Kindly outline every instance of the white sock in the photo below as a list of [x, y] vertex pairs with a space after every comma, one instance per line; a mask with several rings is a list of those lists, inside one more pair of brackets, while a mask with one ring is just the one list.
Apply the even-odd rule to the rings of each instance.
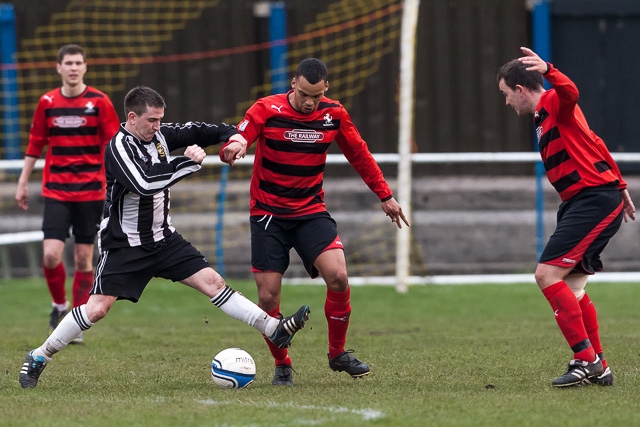
[[49, 362], [53, 355], [65, 347], [85, 330], [89, 329], [93, 325], [87, 317], [84, 305], [75, 308], [62, 319], [56, 328], [43, 344], [32, 352], [34, 356], [42, 356]]
[[53, 302], [52, 301], [52, 306], [58, 310], [59, 312], [63, 312], [67, 310], [68, 309], [70, 304], [69, 301], [65, 301], [65, 303], [61, 304], [57, 304]]
[[240, 293], [226, 285], [217, 295], [211, 298], [211, 302], [232, 318], [242, 321], [253, 327], [264, 335], [271, 336], [274, 332], [279, 323], [279, 320], [270, 316], [253, 302], [249, 300]]

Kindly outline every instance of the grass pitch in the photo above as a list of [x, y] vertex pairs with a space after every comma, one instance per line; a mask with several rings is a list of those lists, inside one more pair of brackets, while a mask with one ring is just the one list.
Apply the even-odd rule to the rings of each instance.
[[[307, 327], [297, 335], [290, 350], [296, 371], [293, 388], [272, 387], [273, 362], [258, 331], [227, 317], [203, 296], [182, 285], [160, 280], [151, 283], [139, 303], [117, 302], [108, 316], [85, 334], [85, 346], [69, 345], [47, 366], [36, 389], [23, 390], [16, 379], [25, 354], [45, 340], [49, 310], [49, 296], [42, 279], [0, 281], [0, 425], [5, 426], [118, 426], [393, 426], [640, 426], [640, 309], [640, 286], [636, 284], [591, 284], [587, 289], [598, 309], [605, 353], [615, 375], [615, 387], [587, 387], [563, 390], [552, 389], [550, 381], [563, 372], [572, 355], [556, 326], [550, 307], [535, 285], [413, 286], [407, 294], [399, 294], [391, 287], [353, 287], [352, 294], [353, 311], [347, 345], [372, 368], [371, 376], [356, 380], [328, 368], [326, 354], [326, 323], [323, 312], [324, 286], [285, 286], [282, 311], [288, 314], [307, 302], [312, 310]], [[228, 347], [242, 347], [254, 357], [258, 370], [255, 383], [245, 390], [220, 390], [210, 380], [210, 361], [217, 352]], [[230, 282], [232, 286], [256, 301], [253, 282]]]

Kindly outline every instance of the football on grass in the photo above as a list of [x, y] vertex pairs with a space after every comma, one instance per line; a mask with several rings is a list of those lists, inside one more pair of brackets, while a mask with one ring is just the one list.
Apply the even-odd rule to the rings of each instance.
[[238, 348], [228, 348], [218, 353], [214, 358], [211, 364], [211, 374], [215, 384], [224, 389], [230, 389], [245, 388], [255, 380], [256, 368], [254, 360], [250, 354], [243, 350]]

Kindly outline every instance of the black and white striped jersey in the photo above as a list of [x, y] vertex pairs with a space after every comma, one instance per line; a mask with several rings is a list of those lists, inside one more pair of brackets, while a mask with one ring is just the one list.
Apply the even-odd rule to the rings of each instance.
[[217, 144], [228, 140], [230, 136], [238, 133], [234, 126], [224, 124], [218, 125], [196, 122], [189, 122], [185, 124], [162, 124], [150, 142], [140, 141], [122, 126], [106, 147], [105, 154], [105, 166], [107, 186], [107, 193], [103, 219], [100, 225], [98, 245], [100, 251], [116, 248], [139, 246], [153, 246], [175, 231], [169, 214], [170, 202], [170, 187], [185, 177], [199, 170], [201, 166], [186, 156], [169, 157], [171, 151], [193, 145], [204, 147]]

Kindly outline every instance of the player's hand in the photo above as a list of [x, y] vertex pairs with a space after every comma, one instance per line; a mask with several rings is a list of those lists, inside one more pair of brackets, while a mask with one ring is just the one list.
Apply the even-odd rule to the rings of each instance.
[[248, 145], [246, 140], [243, 136], [239, 134], [235, 134], [229, 138], [229, 143], [223, 149], [221, 155], [221, 159], [226, 163], [232, 166], [234, 165], [235, 161], [245, 157], [247, 150]]
[[382, 208], [385, 213], [391, 220], [394, 223], [399, 227], [397, 228], [402, 228], [401, 219], [407, 226], [411, 226], [409, 222], [406, 218], [403, 212], [401, 207], [393, 197], [386, 201], [382, 202]]
[[195, 162], [199, 164], [201, 164], [205, 158], [206, 157], [206, 153], [203, 148], [197, 145], [192, 145], [190, 146], [189, 146], [185, 149], [184, 156], [188, 157]]
[[627, 189], [621, 191], [622, 196], [624, 205], [623, 209], [624, 217], [624, 222], [628, 222], [629, 217], [632, 221], [636, 219], [635, 212], [635, 207]]
[[16, 195], [15, 198], [19, 207], [24, 210], [28, 210], [28, 199], [29, 195], [28, 188], [26, 184], [23, 185], [19, 183], [16, 191]]
[[526, 71], [536, 71], [544, 75], [548, 70], [548, 66], [546, 62], [538, 56], [535, 52], [530, 49], [525, 47], [521, 47], [521, 51], [526, 55], [517, 59], [522, 63], [527, 66]]

